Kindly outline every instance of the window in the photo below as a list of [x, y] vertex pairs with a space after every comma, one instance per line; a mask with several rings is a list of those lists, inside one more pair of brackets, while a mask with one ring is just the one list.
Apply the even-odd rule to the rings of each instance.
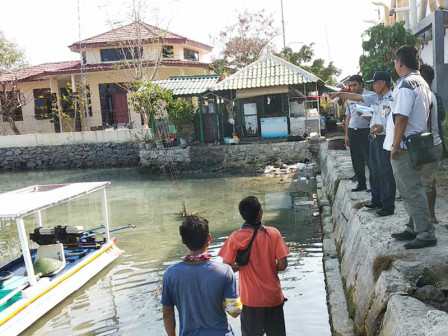
[[52, 110], [52, 95], [50, 91], [50, 89], [36, 89], [34, 90], [33, 90], [35, 106], [35, 119], [40, 120], [49, 119], [51, 118]]
[[91, 97], [90, 87], [88, 84], [85, 89], [86, 90], [87, 106], [88, 115], [91, 117], [93, 116], [92, 108]]
[[9, 116], [5, 115], [6, 111], [6, 109], [11, 109], [15, 108], [12, 114], [12, 119], [15, 121], [23, 121], [22, 107], [17, 105], [20, 105], [20, 92], [16, 91], [17, 92], [10, 91], [6, 93], [6, 99], [3, 91], [0, 94], [0, 111], [3, 117], [3, 122], [8, 122]]
[[87, 113], [91, 118], [92, 114], [92, 110], [90, 92], [90, 88], [87, 84], [83, 93], [81, 87], [78, 92], [73, 92], [67, 88], [60, 88], [60, 94], [62, 109], [63, 112], [71, 118], [75, 118], [75, 108], [79, 109], [80, 108], [77, 101], [78, 99], [82, 99], [83, 95], [85, 97], [84, 102], [85, 100], [84, 107], [85, 114], [87, 117]]
[[75, 94], [73, 94], [71, 90], [66, 88], [61, 88], [60, 91], [60, 96], [62, 108], [62, 112], [72, 118], [74, 117], [75, 107], [76, 102], [74, 100], [76, 99]]
[[162, 57], [165, 58], [174, 58], [174, 55], [173, 46], [163, 46], [162, 49]]
[[133, 48], [126, 48], [108, 49], [104, 49], [100, 50], [101, 57], [101, 61], [104, 62], [109, 62], [122, 60], [127, 59], [127, 60], [138, 59], [142, 57], [143, 53], [143, 48], [139, 48], [135, 47]]
[[193, 50], [184, 48], [184, 59], [187, 60], [195, 61], [199, 61], [199, 56], [198, 52]]

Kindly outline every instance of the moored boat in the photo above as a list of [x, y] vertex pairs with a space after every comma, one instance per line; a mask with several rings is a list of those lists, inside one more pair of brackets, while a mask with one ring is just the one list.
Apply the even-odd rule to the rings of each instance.
[[[21, 256], [0, 267], [0, 335], [16, 335], [22, 332], [59, 303], [82, 286], [90, 279], [115, 260], [123, 251], [115, 246], [116, 238], [111, 238], [110, 233], [117, 230], [110, 230], [109, 225], [106, 192], [106, 188], [111, 182], [89, 182], [52, 185], [38, 185], [0, 194], [0, 219], [15, 221], [22, 252]], [[102, 191], [103, 226], [86, 230], [80, 226], [69, 226], [43, 227], [41, 212], [47, 209], [76, 199], [96, 191]], [[30, 235], [30, 239], [37, 244], [37, 248], [30, 248], [28, 237], [25, 231], [24, 218], [30, 216], [35, 216], [37, 228]]]

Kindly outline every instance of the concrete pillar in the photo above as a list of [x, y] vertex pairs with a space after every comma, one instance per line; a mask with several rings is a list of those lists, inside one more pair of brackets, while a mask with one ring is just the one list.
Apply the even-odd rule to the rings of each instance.
[[448, 81], [445, 79], [448, 78], [448, 64], [445, 64], [444, 55], [444, 40], [445, 36], [444, 19], [444, 11], [436, 10], [433, 17], [432, 31], [433, 39], [433, 60], [435, 75], [435, 77], [433, 85], [433, 89], [441, 94], [444, 100], [445, 107], [448, 107]]

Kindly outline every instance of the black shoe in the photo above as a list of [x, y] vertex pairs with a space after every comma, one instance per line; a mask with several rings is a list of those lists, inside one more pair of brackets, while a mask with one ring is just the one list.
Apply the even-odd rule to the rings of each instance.
[[355, 188], [350, 190], [353, 192], [357, 192], [367, 190], [367, 187], [365, 186], [359, 186], [359, 185]]
[[354, 176], [353, 176], [350, 178], [349, 179], [350, 181], [355, 182], [358, 180], [355, 174]]
[[393, 238], [400, 241], [411, 240], [417, 239], [416, 238], [417, 235], [412, 233], [408, 231], [402, 231], [404, 232], [396, 233], [392, 233], [391, 236]]
[[395, 213], [392, 211], [388, 211], [383, 209], [378, 209], [380, 210], [376, 211], [376, 214], [382, 217], [387, 216], [393, 215]]
[[404, 244], [404, 248], [407, 249], [417, 249], [427, 247], [437, 246], [437, 239], [427, 240], [422, 240], [417, 238], [412, 241], [406, 244]]
[[381, 208], [381, 205], [379, 204], [367, 203], [369, 204], [365, 204], [364, 207], [371, 209], [374, 209]]

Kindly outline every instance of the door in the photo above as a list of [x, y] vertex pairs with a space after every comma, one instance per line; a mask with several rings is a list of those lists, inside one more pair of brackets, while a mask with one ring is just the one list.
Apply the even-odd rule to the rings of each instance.
[[128, 123], [129, 121], [128, 108], [127, 98], [127, 94], [124, 92], [114, 92], [112, 95], [113, 106], [114, 122], [115, 124], [122, 123]]
[[258, 125], [257, 108], [256, 103], [247, 103], [249, 104], [244, 104], [243, 109], [244, 116], [245, 130], [245, 134], [249, 136], [256, 136], [258, 131]]

